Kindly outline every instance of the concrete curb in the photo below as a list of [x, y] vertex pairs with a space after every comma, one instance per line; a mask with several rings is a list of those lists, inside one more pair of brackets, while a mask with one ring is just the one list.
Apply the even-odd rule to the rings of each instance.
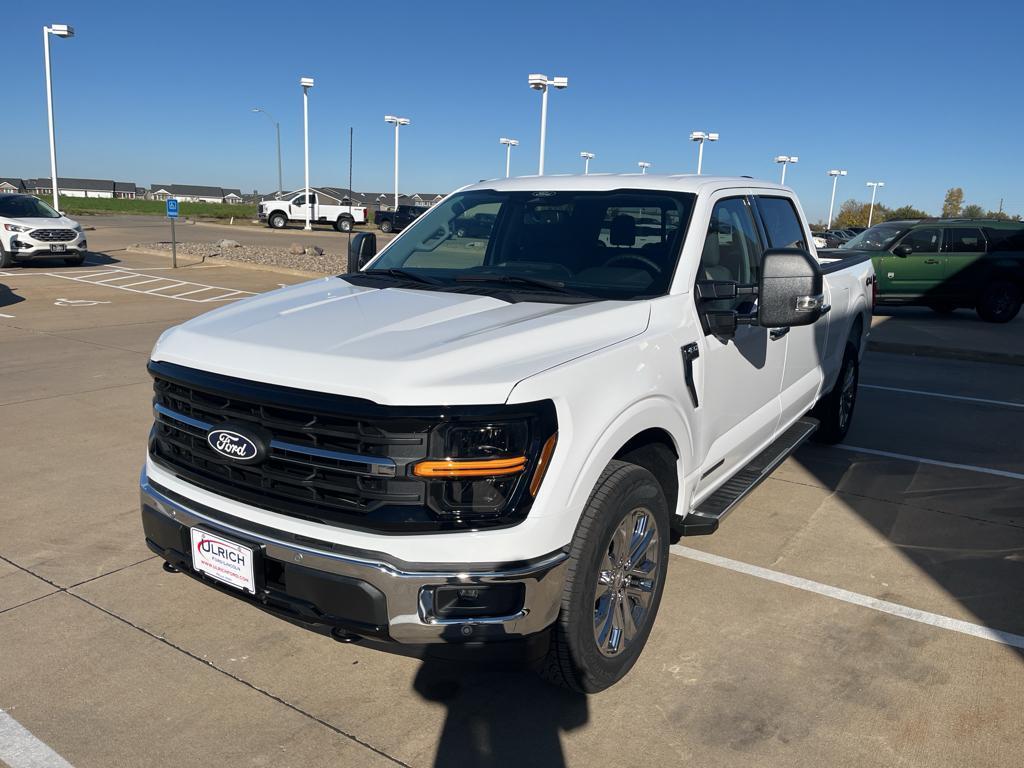
[[[309, 278], [316, 278], [329, 276], [336, 273], [325, 273], [305, 271], [279, 266], [259, 264], [230, 259], [221, 258], [215, 255], [200, 258], [178, 255], [179, 264], [191, 265], [205, 263], [220, 266], [228, 266], [259, 271], [267, 271]], [[127, 247], [124, 252], [166, 258], [170, 261], [170, 251], [131, 247]]]
[[1024, 355], [1015, 353], [1001, 353], [970, 349], [952, 348], [904, 343], [869, 340], [868, 345], [869, 351], [949, 359], [974, 362], [981, 362], [1020, 366], [1024, 366]]

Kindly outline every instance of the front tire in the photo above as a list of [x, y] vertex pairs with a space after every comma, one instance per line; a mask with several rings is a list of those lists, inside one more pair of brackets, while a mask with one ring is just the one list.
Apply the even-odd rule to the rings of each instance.
[[346, 233], [352, 231], [353, 227], [353, 223], [352, 219], [345, 217], [340, 217], [335, 223], [335, 228], [337, 232]]
[[280, 213], [273, 213], [268, 218], [268, 227], [276, 229], [283, 229], [287, 226], [288, 220], [284, 214]]
[[978, 301], [976, 311], [981, 318], [987, 322], [998, 323], [1005, 323], [1014, 319], [1020, 311], [1022, 304], [1022, 293], [1020, 287], [1007, 280], [993, 280], [984, 287]]
[[0, 268], [9, 268], [15, 266], [15, 261], [12, 255], [0, 244]]
[[68, 257], [63, 259], [65, 265], [71, 267], [83, 266], [86, 257], [84, 253], [74, 257]]
[[669, 509], [661, 486], [647, 469], [614, 459], [604, 470], [591, 495], [572, 542], [560, 614], [553, 627], [550, 646], [540, 673], [550, 682], [579, 692], [594, 693], [606, 689], [623, 678], [637, 661], [651, 632], [663, 592], [669, 553]]
[[851, 425], [856, 401], [859, 378], [859, 363], [857, 347], [848, 341], [837, 381], [831, 392], [818, 402], [811, 415], [819, 419], [820, 425], [814, 436], [815, 441], [828, 444], [836, 444], [845, 439]]

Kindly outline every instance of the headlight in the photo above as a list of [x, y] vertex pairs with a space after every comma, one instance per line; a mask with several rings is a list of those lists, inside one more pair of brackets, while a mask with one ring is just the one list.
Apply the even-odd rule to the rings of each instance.
[[13, 224], [4, 224], [4, 228], [8, 231], [16, 232], [21, 233], [29, 232], [31, 229], [31, 227]]
[[80, 233], [83, 233], [84, 231], [81, 225], [77, 223], [75, 223], [73, 227], [74, 230]]
[[431, 437], [431, 457], [413, 465], [412, 474], [426, 481], [428, 504], [443, 518], [466, 522], [509, 517], [509, 523], [523, 518], [539, 488], [555, 445], [556, 431], [553, 403], [533, 404], [540, 407], [537, 414], [515, 419], [471, 423], [461, 421], [440, 425]]

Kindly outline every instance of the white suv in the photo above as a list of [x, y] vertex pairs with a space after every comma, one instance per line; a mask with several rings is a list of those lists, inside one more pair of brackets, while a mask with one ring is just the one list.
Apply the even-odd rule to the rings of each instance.
[[62, 257], [68, 266], [77, 266], [83, 264], [87, 251], [87, 242], [81, 226], [33, 196], [14, 194], [0, 195], [0, 268], [5, 268], [39, 257]]

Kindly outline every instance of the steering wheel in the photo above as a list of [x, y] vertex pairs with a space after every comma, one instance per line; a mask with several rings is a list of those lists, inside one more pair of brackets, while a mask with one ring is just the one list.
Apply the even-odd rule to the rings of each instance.
[[649, 258], [638, 254], [626, 254], [614, 256], [605, 262], [604, 266], [613, 266], [614, 264], [628, 261], [639, 262], [645, 270], [656, 276], [660, 275], [663, 270], [656, 262]]

